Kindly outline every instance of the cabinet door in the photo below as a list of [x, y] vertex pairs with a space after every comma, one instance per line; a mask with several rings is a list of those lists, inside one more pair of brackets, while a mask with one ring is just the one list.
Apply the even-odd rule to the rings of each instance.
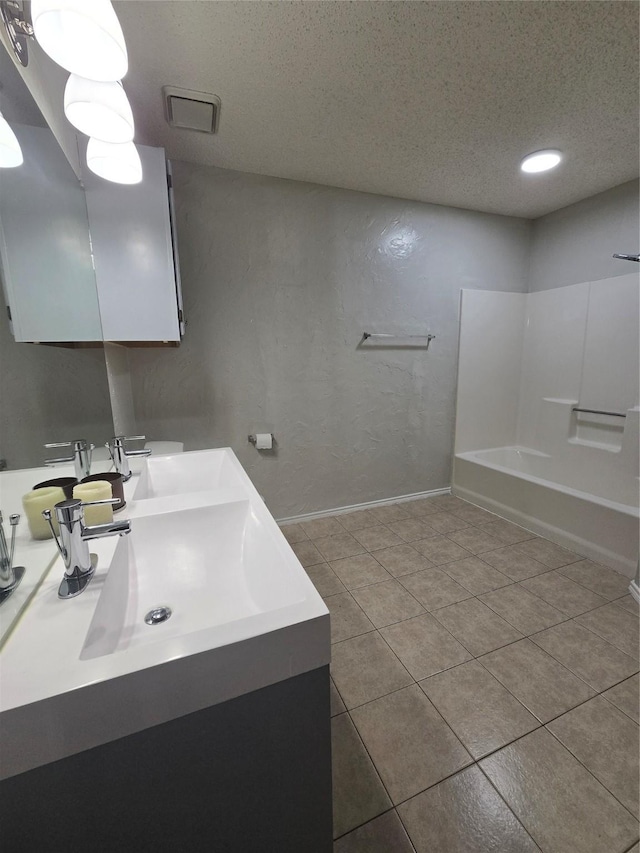
[[104, 341], [127, 342], [178, 342], [180, 334], [165, 155], [164, 149], [138, 145], [143, 171], [142, 183], [126, 186], [106, 181], [86, 170], [84, 181]]
[[20, 167], [0, 170], [0, 256], [3, 287], [15, 340], [21, 342], [73, 342], [102, 340], [97, 294], [92, 259], [84, 191], [50, 130], [45, 128], [13, 124], [25, 161]]

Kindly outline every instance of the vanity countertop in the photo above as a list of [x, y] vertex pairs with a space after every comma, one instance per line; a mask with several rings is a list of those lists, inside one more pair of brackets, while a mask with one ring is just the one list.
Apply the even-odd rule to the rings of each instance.
[[[165, 639], [89, 657], [83, 651], [119, 540], [117, 536], [90, 541], [90, 550], [99, 557], [94, 577], [82, 595], [69, 600], [58, 600], [57, 591], [64, 569], [52, 540], [36, 543], [21, 540], [16, 546], [17, 563], [40, 561], [48, 570], [0, 651], [0, 724], [4, 730], [0, 747], [0, 779], [162, 723], [330, 663], [329, 612], [239, 463], [230, 449], [220, 449], [243, 481], [243, 491], [220, 489], [215, 497], [209, 492], [133, 501], [146, 461], [137, 462], [138, 470], [124, 488], [127, 505], [117, 516], [132, 519], [132, 532], [128, 537], [135, 545], [136, 517], [141, 531], [151, 515], [162, 515], [170, 526], [175, 510], [198, 511], [207, 506], [227, 506], [241, 498], [259, 528], [301, 592], [295, 599], [257, 614], [171, 636]], [[3, 509], [8, 514], [14, 510], [5, 479], [3, 485]], [[21, 489], [19, 471], [2, 475]], [[41, 473], [40, 468], [28, 471], [29, 487]]]

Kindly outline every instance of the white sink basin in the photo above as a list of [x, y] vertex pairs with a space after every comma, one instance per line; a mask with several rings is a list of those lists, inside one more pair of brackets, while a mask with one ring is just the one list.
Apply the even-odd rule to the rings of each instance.
[[[306, 591], [299, 571], [280, 535], [274, 536], [256, 516], [247, 499], [234, 502], [136, 518], [132, 525], [132, 534], [120, 539], [104, 583], [80, 657], [84, 660], [178, 637], [283, 608], [304, 600]], [[168, 606], [173, 613], [166, 621], [151, 625], [144, 623], [145, 615], [157, 606]]]
[[246, 476], [237, 463], [231, 452], [226, 449], [216, 449], [149, 458], [142, 469], [139, 482], [134, 492], [133, 500], [140, 500], [214, 490], [220, 488], [232, 488], [244, 485]]

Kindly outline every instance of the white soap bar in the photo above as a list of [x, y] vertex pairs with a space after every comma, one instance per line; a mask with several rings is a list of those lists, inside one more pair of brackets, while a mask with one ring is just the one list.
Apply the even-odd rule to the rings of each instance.
[[[112, 498], [112, 489], [111, 484], [107, 481], [95, 480], [90, 482], [78, 484], [73, 490], [73, 497], [86, 502], [102, 500]], [[84, 508], [84, 522], [86, 526], [91, 526], [101, 524], [109, 523], [113, 521], [113, 505], [106, 504], [98, 506], [88, 506]]]
[[57, 535], [59, 531], [56, 515], [54, 510], [55, 504], [66, 500], [63, 490], [58, 487], [44, 487], [29, 492], [22, 497], [22, 504], [27, 520], [30, 533], [33, 539], [40, 540], [52, 538], [52, 532], [49, 524], [42, 516], [43, 510], [50, 510], [52, 514], [52, 521]]
[[259, 450], [268, 450], [272, 449], [273, 443], [273, 436], [269, 433], [265, 434], [261, 433], [256, 433], [256, 448]]

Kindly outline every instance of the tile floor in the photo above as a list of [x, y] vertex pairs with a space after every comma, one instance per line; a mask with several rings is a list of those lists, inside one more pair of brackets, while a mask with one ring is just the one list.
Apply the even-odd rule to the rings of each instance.
[[530, 853], [638, 853], [638, 670], [638, 607], [629, 594], [626, 578], [453, 496], [442, 496], [283, 526], [283, 531], [331, 611], [333, 654], [331, 672], [334, 781], [334, 853]]

